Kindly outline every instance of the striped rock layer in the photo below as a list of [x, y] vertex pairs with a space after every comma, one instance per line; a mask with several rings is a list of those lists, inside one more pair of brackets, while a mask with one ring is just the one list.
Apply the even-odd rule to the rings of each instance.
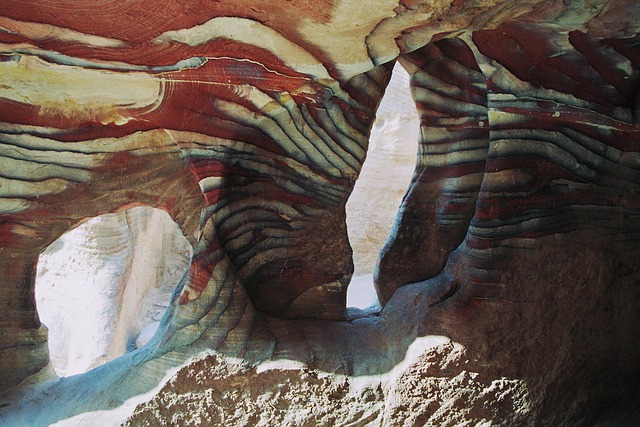
[[[614, 402], [638, 398], [635, 387], [639, 372], [632, 367], [639, 354], [630, 337], [640, 332], [635, 325], [640, 294], [637, 255], [640, 233], [640, 94], [639, 89], [640, 41], [637, 30], [627, 37], [611, 37], [589, 25], [568, 28], [557, 25], [562, 16], [551, 22], [516, 21], [435, 41], [399, 59], [412, 74], [412, 89], [422, 126], [419, 157], [413, 181], [396, 220], [395, 231], [380, 255], [376, 285], [382, 299], [390, 299], [397, 287], [411, 282], [450, 284], [447, 299], [430, 310], [422, 327], [424, 333], [448, 335], [469, 348], [500, 375], [530, 378], [529, 386], [546, 394], [537, 404], [537, 421], [571, 425], [590, 422], [615, 407]], [[559, 412], [570, 413], [577, 400], [581, 418], [553, 418]]]
[[[46, 332], [39, 325], [33, 294], [37, 255], [59, 236], [88, 217], [146, 204], [166, 210], [195, 245], [191, 267], [177, 286], [158, 335], [147, 347], [111, 369], [124, 370], [147, 363], [176, 364], [197, 349], [208, 348], [239, 357], [286, 358], [321, 361], [375, 348], [382, 330], [403, 340], [417, 331], [449, 335], [515, 375], [531, 375], [570, 335], [558, 325], [591, 329], [601, 339], [584, 360], [599, 360], [610, 345], [631, 351], [619, 324], [630, 321], [638, 302], [636, 253], [640, 240], [639, 9], [635, 2], [525, 2], [322, 1], [291, 5], [289, 1], [229, 2], [109, 2], [90, 8], [74, 1], [50, 3], [5, 1], [0, 7], [0, 269], [0, 369], [5, 388], [47, 365]], [[345, 319], [345, 290], [353, 271], [343, 209], [366, 156], [369, 132], [396, 58], [412, 74], [411, 90], [422, 122], [417, 168], [375, 275], [381, 301], [388, 302], [383, 329], [366, 328], [372, 343], [350, 342], [349, 332], [323, 321], [300, 324], [278, 318]], [[443, 291], [426, 317], [428, 297], [416, 298], [413, 307], [400, 302], [396, 288], [412, 282]], [[328, 346], [347, 346], [334, 356], [318, 350], [316, 338]], [[514, 360], [511, 346], [526, 331], [532, 331]], [[308, 342], [312, 351], [293, 350], [282, 343]], [[534, 345], [544, 349], [529, 360], [526, 355]], [[564, 347], [567, 354], [582, 347], [575, 343]], [[333, 341], [317, 330], [333, 331]]]

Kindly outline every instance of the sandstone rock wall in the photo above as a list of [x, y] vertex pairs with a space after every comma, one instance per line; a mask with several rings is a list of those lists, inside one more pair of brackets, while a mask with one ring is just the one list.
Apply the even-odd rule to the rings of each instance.
[[41, 320], [49, 331], [49, 352], [52, 365], [59, 376], [68, 376], [84, 372], [133, 350], [150, 336], [140, 337], [141, 333], [147, 334], [157, 326], [169, 303], [173, 289], [187, 269], [191, 248], [167, 213], [149, 208], [134, 208], [128, 211], [100, 216], [82, 224], [77, 228], [59, 238], [39, 256], [36, 284], [36, 300]]
[[347, 221], [350, 241], [354, 252], [355, 275], [369, 275], [373, 273], [380, 251], [386, 242], [390, 233], [403, 197], [406, 193], [416, 165], [417, 143], [419, 135], [419, 121], [409, 87], [409, 75], [398, 63], [376, 114], [376, 120], [373, 125], [367, 156], [360, 175], [346, 205]]
[[[640, 4], [632, 0], [586, 1], [430, 1], [334, 0], [322, 2], [287, 1], [154, 2], [125, 1], [88, 8], [75, 0], [53, 3], [7, 0], [0, 4], [0, 70], [7, 81], [0, 86], [0, 388], [6, 391], [0, 402], [1, 422], [8, 425], [171, 423], [189, 419], [204, 425], [223, 418], [245, 423], [283, 423], [429, 424], [578, 425], [638, 421], [640, 268], [636, 256], [640, 247]], [[49, 363], [46, 330], [40, 324], [34, 298], [36, 264], [40, 251], [83, 220], [143, 204], [166, 210], [194, 246], [188, 273], [177, 284], [157, 333], [146, 345], [81, 375], [48, 381], [39, 371]], [[366, 158], [371, 128], [396, 60], [408, 71], [420, 125], [416, 168], [393, 230], [376, 266], [375, 279], [382, 311], [346, 310], [345, 293], [354, 270], [344, 210]], [[284, 402], [292, 389], [310, 394], [310, 413]], [[323, 407], [334, 408], [331, 399], [342, 403], [335, 419]], [[270, 405], [263, 420], [255, 417], [262, 404]], [[218, 404], [219, 393], [238, 405]], [[350, 414], [346, 402], [363, 410]], [[329, 396], [315, 392], [326, 384]]]

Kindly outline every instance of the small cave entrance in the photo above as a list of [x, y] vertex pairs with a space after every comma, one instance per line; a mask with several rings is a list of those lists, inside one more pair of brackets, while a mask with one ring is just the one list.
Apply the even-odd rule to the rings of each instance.
[[353, 250], [355, 270], [347, 292], [347, 307], [365, 308], [379, 304], [373, 284], [373, 274], [380, 251], [386, 242], [390, 233], [403, 197], [409, 187], [415, 166], [420, 128], [419, 119], [410, 90], [409, 75], [400, 64], [396, 64], [389, 84], [378, 109], [371, 133], [367, 157], [353, 191], [346, 205], [347, 225], [350, 240]]
[[137, 207], [122, 212], [102, 215], [91, 219], [64, 234], [43, 251], [39, 257], [35, 287], [37, 308], [41, 322], [49, 329], [49, 350], [51, 364], [57, 375], [62, 377], [82, 373], [107, 362], [143, 345], [150, 339], [167, 307], [174, 288], [188, 267], [192, 249], [177, 225], [166, 212], [148, 207]]

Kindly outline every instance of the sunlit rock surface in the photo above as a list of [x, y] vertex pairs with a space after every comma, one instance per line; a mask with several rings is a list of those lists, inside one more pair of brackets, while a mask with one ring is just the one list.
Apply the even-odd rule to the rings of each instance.
[[373, 125], [367, 156], [362, 171], [346, 206], [348, 232], [354, 255], [354, 275], [361, 275], [373, 273], [381, 249], [386, 242], [401, 203], [409, 185], [415, 166], [418, 147], [417, 140], [420, 130], [418, 117], [409, 89], [409, 75], [398, 63], [395, 68], [384, 97], [376, 113], [376, 120]]
[[[292, 2], [288, 1], [154, 2], [122, 1], [90, 7], [71, 0], [54, 3], [6, 1], [0, 4], [0, 70], [4, 79], [0, 88], [0, 353], [1, 423], [8, 425], [107, 425], [184, 420], [205, 424], [220, 417], [251, 425], [264, 404], [271, 404], [263, 423], [386, 424], [394, 418], [407, 425], [426, 424], [583, 425], [614, 421], [634, 425], [638, 417], [640, 266], [640, 129], [639, 125], [640, 5], [634, 1], [362, 1]], [[81, 375], [58, 379], [48, 376], [47, 332], [40, 324], [34, 294], [37, 261], [42, 250], [85, 219], [144, 204], [168, 212], [194, 248], [187, 274], [179, 281], [155, 335], [146, 345]], [[346, 289], [354, 271], [344, 209], [364, 164], [377, 111], [396, 59], [407, 71], [420, 123], [416, 167], [374, 274], [382, 312], [346, 310]], [[330, 406], [314, 378], [324, 378], [335, 401], [360, 405], [362, 411], [320, 418], [283, 403], [271, 384], [294, 384], [293, 390], [308, 390], [308, 408]], [[227, 382], [237, 405], [216, 404], [216, 384], [223, 384]], [[473, 391], [462, 398], [457, 388]]]
[[116, 214], [108, 214], [92, 219], [59, 238], [40, 255], [36, 283], [36, 302], [41, 321], [49, 329], [49, 352], [52, 365], [58, 375], [67, 376], [84, 372], [135, 349], [145, 343], [157, 327], [169, 303], [173, 289], [187, 269], [191, 249], [178, 228], [166, 213], [148, 208], [135, 208]]
[[378, 301], [373, 288], [373, 274], [380, 253], [390, 233], [399, 208], [410, 182], [415, 167], [417, 148], [416, 140], [419, 134], [419, 121], [409, 89], [409, 75], [399, 64], [395, 66], [393, 74], [376, 114], [376, 120], [373, 125], [367, 156], [358, 179], [346, 205], [346, 218], [350, 243], [353, 249], [354, 275], [350, 283], [347, 295], [347, 306], [366, 307]]

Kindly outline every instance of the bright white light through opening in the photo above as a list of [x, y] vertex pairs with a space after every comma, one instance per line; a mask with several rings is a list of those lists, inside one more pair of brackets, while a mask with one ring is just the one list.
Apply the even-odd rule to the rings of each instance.
[[347, 307], [365, 308], [378, 303], [373, 284], [373, 273], [378, 256], [388, 237], [402, 199], [409, 186], [415, 166], [419, 132], [419, 120], [414, 102], [410, 94], [409, 75], [400, 65], [396, 63], [392, 78], [380, 105], [372, 131], [366, 160], [354, 190], [346, 206], [348, 232], [354, 255], [355, 273], [347, 292]]
[[49, 328], [49, 349], [51, 363], [58, 377], [82, 373], [118, 357], [144, 344], [152, 335], [168, 304], [172, 291], [187, 267], [191, 256], [191, 248], [178, 227], [166, 212], [147, 207], [138, 207], [120, 213], [103, 215], [92, 219], [66, 233], [50, 245], [39, 257], [36, 284], [36, 302], [41, 322]]

